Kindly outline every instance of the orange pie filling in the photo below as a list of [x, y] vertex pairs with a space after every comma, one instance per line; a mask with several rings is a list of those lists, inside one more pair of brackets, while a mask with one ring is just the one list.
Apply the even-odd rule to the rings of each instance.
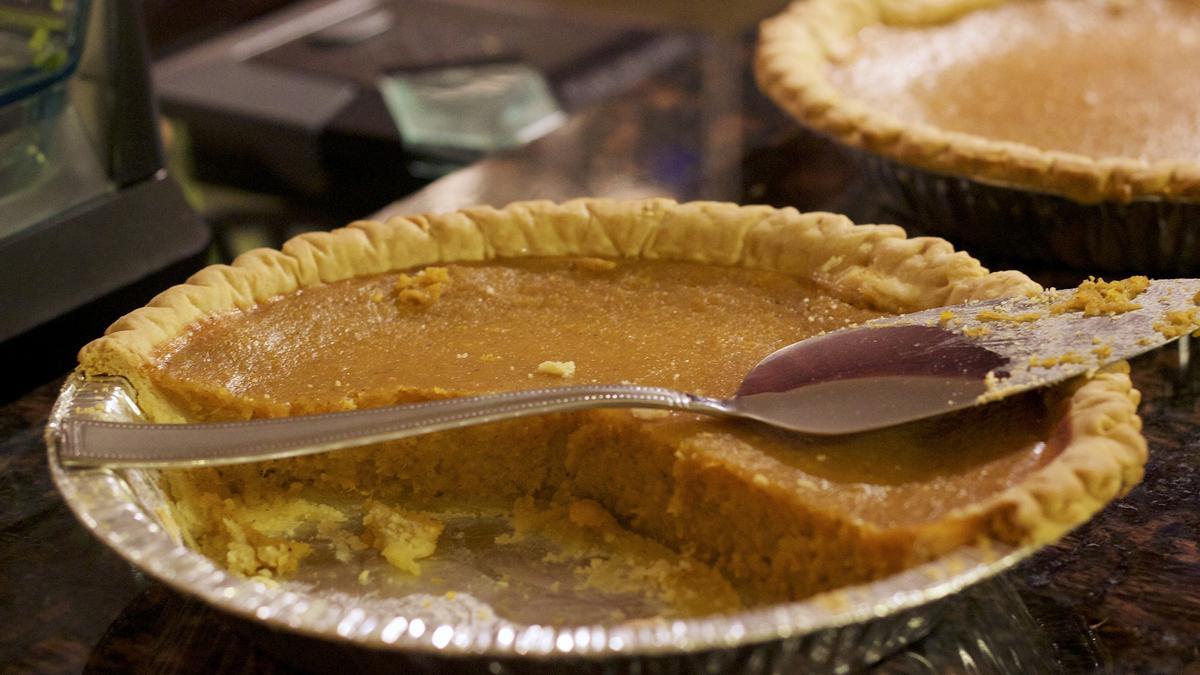
[[1093, 157], [1124, 157], [1152, 161], [1193, 159], [1200, 155], [1200, 78], [1194, 77], [1195, 64], [1200, 62], [1200, 12], [1191, 0], [1040, 0], [1003, 3], [996, 7], [976, 10], [941, 25], [896, 26], [877, 23], [862, 30], [844, 60], [830, 69], [831, 82], [849, 96], [895, 115], [906, 123], [921, 123], [985, 138]]
[[[656, 569], [645, 557], [652, 549], [674, 557], [668, 572], [717, 589], [703, 602], [683, 603], [688, 612], [718, 611], [741, 602], [779, 601], [878, 578], [946, 553], [983, 535], [1019, 542], [1028, 532], [1013, 532], [1006, 514], [1017, 506], [985, 507], [1056, 458], [1068, 440], [1073, 386], [885, 431], [838, 438], [804, 438], [748, 424], [662, 411], [606, 410], [535, 417], [290, 460], [164, 473], [185, 540], [243, 575], [287, 576], [321, 539], [338, 553], [374, 548], [402, 574], [420, 574], [420, 560], [434, 553], [443, 527], [435, 514], [448, 508], [516, 510], [518, 529], [573, 530], [572, 537], [637, 551], [641, 570]], [[476, 393], [571, 384], [629, 382], [720, 396], [731, 395], [748, 369], [770, 352], [808, 336], [878, 316], [782, 273], [663, 261], [615, 261], [579, 258], [464, 264], [359, 278], [308, 288], [247, 310], [210, 317], [159, 348], [149, 381], [170, 405], [191, 420], [218, 420], [314, 413]]]

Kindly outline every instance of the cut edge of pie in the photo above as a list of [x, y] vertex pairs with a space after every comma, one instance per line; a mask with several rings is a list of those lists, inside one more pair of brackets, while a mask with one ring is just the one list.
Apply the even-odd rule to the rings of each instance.
[[[564, 203], [518, 202], [503, 208], [478, 207], [451, 213], [394, 218], [384, 223], [361, 221], [333, 232], [304, 234], [286, 242], [281, 251], [257, 250], [242, 255], [231, 265], [210, 266], [118, 321], [80, 352], [80, 370], [87, 376], [120, 376], [132, 383], [139, 404], [152, 422], [189, 422], [149, 381], [156, 348], [179, 336], [200, 319], [248, 308], [301, 289], [355, 277], [442, 263], [528, 256], [576, 256], [678, 260], [772, 270], [812, 279], [836, 294], [886, 311], [905, 312], [967, 301], [1036, 293], [1040, 288], [1020, 272], [989, 272], [974, 259], [939, 238], [907, 238], [901, 227], [886, 225], [856, 225], [842, 215], [706, 202], [681, 204], [660, 199], [625, 202], [583, 199]], [[1067, 424], [1071, 438], [1059, 454], [1020, 482], [990, 497], [909, 532], [928, 544], [928, 550], [915, 552], [918, 559], [928, 559], [952, 548], [951, 543], [989, 537], [1015, 545], [1052, 542], [1140, 480], [1147, 450], [1136, 408], [1140, 395], [1131, 386], [1127, 367], [1118, 363], [1077, 384], [1071, 395]], [[768, 504], [773, 485], [761, 497]]]
[[842, 93], [829, 79], [825, 66], [844, 58], [853, 39], [863, 28], [881, 23], [902, 26], [933, 25], [952, 21], [970, 12], [999, 5], [1008, 0], [795, 0], [786, 10], [762, 24], [755, 62], [756, 77], [760, 88], [793, 117], [842, 141], [900, 162], [937, 173], [966, 176], [980, 181], [1059, 195], [1083, 203], [1158, 198], [1181, 201], [1200, 200], [1200, 162], [1184, 160], [1147, 161], [1129, 157], [1094, 157], [1068, 152], [1043, 150], [1030, 145], [946, 130], [930, 124], [906, 122], [887, 112]]

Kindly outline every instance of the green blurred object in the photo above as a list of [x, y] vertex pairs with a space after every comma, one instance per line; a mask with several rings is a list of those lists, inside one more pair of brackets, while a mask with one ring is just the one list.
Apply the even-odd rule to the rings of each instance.
[[[65, 91], [64, 81], [73, 72], [81, 54], [83, 43], [82, 35], [89, 4], [86, 0], [0, 0], [0, 198], [35, 186], [52, 168], [58, 155], [56, 151]], [[11, 210], [4, 227], [15, 227], [21, 218]]]
[[411, 147], [446, 148], [483, 152], [515, 147], [535, 139], [561, 126], [566, 118], [540, 71], [521, 63], [500, 62], [444, 67], [390, 74], [379, 79], [379, 89], [406, 145]]
[[0, 392], [18, 390], [69, 368], [80, 345], [122, 313], [141, 304], [162, 287], [181, 280], [198, 265], [210, 236], [164, 170], [139, 0], [0, 0], [0, 290], [0, 361], [11, 365]]
[[78, 62], [82, 50], [84, 29], [90, 4], [89, 0], [0, 0], [0, 107], [34, 95], [70, 75]]
[[43, 26], [37, 28], [30, 37], [29, 44], [32, 65], [39, 70], [49, 72], [60, 70], [67, 64], [68, 53], [65, 47], [52, 39], [50, 29]]

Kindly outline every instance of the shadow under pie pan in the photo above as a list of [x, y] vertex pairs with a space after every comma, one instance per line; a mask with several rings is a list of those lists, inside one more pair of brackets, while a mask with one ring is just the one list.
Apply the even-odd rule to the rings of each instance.
[[846, 672], [870, 665], [922, 638], [941, 617], [938, 600], [1003, 571], [1032, 553], [1037, 546], [1016, 547], [995, 543], [964, 546], [936, 560], [874, 582], [825, 593], [807, 599], [715, 615], [681, 619], [642, 619], [578, 625], [514, 622], [493, 614], [485, 599], [468, 595], [415, 593], [405, 597], [374, 597], [351, 580], [317, 574], [302, 581], [267, 583], [231, 574], [182, 543], [154, 470], [67, 470], [57, 461], [57, 431], [64, 420], [76, 416], [115, 421], [144, 420], [127, 383], [119, 378], [85, 378], [77, 374], [67, 381], [53, 410], [47, 432], [50, 473], [68, 505], [92, 533], [141, 570], [178, 591], [201, 600], [238, 620], [266, 647], [310, 668], [325, 665], [361, 669], [449, 666], [495, 672], [553, 670], [564, 667], [596, 672], [770, 672], [797, 666], [817, 672]]
[[1194, 276], [1200, 272], [1200, 203], [1151, 198], [1120, 202], [1081, 203], [1058, 195], [925, 170], [855, 148], [863, 163], [876, 212], [872, 216], [882, 222], [894, 222], [919, 233], [941, 236], [981, 256], [1053, 266], [1065, 266], [1088, 273], [1139, 273], [1164, 276]]

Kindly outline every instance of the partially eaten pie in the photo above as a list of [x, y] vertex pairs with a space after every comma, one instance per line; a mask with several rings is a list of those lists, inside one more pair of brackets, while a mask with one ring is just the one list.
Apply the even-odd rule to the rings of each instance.
[[[1037, 285], [1015, 271], [991, 273], [941, 239], [908, 238], [895, 226], [856, 226], [842, 216], [710, 203], [579, 200], [557, 205], [541, 201], [355, 224], [333, 232], [301, 235], [277, 250], [250, 251], [229, 266], [209, 267], [121, 320], [79, 354], [83, 373], [128, 378], [151, 421], [208, 421], [305, 414], [483, 392], [590, 382], [634, 382], [714, 395], [730, 395], [747, 370], [767, 353], [809, 335], [880, 315], [1037, 291]], [[1146, 453], [1129, 378], [1119, 367], [1059, 388], [955, 415], [874, 433], [830, 439], [799, 438], [755, 426], [679, 413], [607, 410], [529, 418], [305, 458], [164, 473], [186, 541], [240, 574], [284, 576], [301, 564], [310, 545], [289, 534], [306, 518], [335, 548], [374, 549], [404, 573], [420, 573], [420, 560], [435, 550], [441, 526], [432, 514], [448, 507], [514, 509], [530, 523], [549, 512], [604, 541], [621, 542], [614, 529], [633, 533], [642, 552], [653, 545], [683, 557], [671, 573], [712, 574], [748, 602], [792, 599], [890, 574], [985, 537], [1016, 543], [1052, 541], [1138, 481]]]

